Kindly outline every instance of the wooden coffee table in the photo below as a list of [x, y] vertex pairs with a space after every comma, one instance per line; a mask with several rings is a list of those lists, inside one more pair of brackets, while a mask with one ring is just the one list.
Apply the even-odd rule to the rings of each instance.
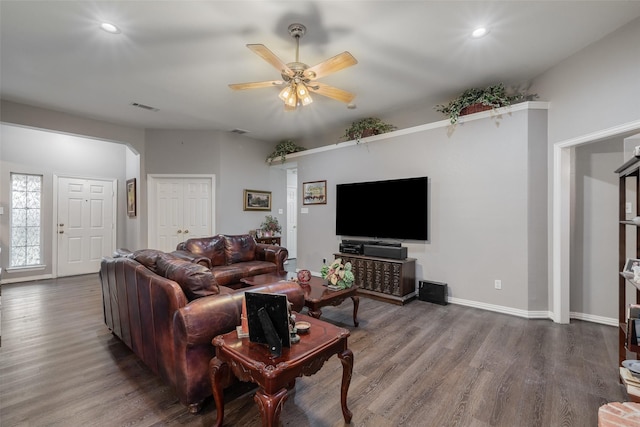
[[[303, 288], [305, 295], [305, 305], [309, 310], [309, 315], [315, 318], [320, 318], [322, 314], [321, 308], [327, 306], [338, 306], [347, 298], [351, 298], [353, 305], [353, 318], [354, 326], [358, 327], [357, 313], [359, 305], [359, 297], [357, 293], [358, 288], [355, 285], [350, 288], [339, 290], [330, 290], [325, 284], [325, 280], [317, 277], [311, 277], [309, 283], [299, 285]], [[286, 272], [283, 274], [265, 274], [241, 279], [241, 282], [251, 286], [257, 286], [270, 284], [284, 280], [297, 280], [296, 273]]]
[[298, 320], [308, 321], [311, 325], [309, 332], [300, 336], [300, 342], [283, 348], [281, 356], [274, 358], [266, 345], [252, 342], [247, 338], [238, 339], [236, 331], [215, 337], [212, 342], [216, 350], [216, 356], [210, 361], [210, 376], [213, 394], [217, 409], [216, 427], [222, 427], [224, 414], [223, 381], [230, 370], [240, 381], [250, 381], [258, 384], [259, 388], [254, 397], [259, 408], [262, 419], [262, 425], [266, 427], [277, 426], [282, 408], [287, 396], [287, 391], [295, 386], [295, 378], [302, 376], [310, 376], [319, 371], [326, 361], [336, 353], [340, 359], [343, 367], [340, 398], [343, 416], [345, 423], [350, 423], [352, 415], [347, 406], [347, 394], [351, 379], [354, 359], [352, 351], [346, 346], [349, 331], [326, 322], [303, 315], [298, 315]]

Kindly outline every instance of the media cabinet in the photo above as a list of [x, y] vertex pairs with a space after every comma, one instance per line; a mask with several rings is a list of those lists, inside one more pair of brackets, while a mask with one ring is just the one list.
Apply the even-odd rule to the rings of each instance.
[[342, 258], [343, 262], [351, 262], [355, 280], [354, 284], [359, 288], [357, 293], [399, 305], [403, 305], [415, 298], [416, 294], [415, 263], [417, 259], [411, 258], [400, 260], [342, 253], [334, 253], [335, 258]]

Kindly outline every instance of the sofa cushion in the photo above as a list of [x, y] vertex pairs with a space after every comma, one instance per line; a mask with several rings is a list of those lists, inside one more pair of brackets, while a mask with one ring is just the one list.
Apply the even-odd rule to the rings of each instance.
[[261, 274], [273, 273], [277, 272], [277, 266], [271, 262], [259, 261], [249, 261], [239, 264], [215, 267], [211, 269], [211, 270], [219, 286], [226, 286], [239, 283], [244, 278], [254, 276]]
[[252, 261], [255, 259], [256, 243], [255, 239], [249, 235], [224, 235], [226, 263], [230, 265], [241, 262]]
[[218, 283], [209, 269], [199, 264], [195, 264], [188, 261], [168, 256], [158, 256], [157, 261], [157, 270], [164, 273], [165, 277], [178, 283], [189, 301], [209, 295], [215, 295], [219, 293]]
[[153, 272], [163, 276], [165, 275], [158, 272], [157, 262], [158, 258], [167, 254], [161, 251], [153, 249], [142, 249], [133, 252], [130, 256], [133, 259], [146, 267]]
[[211, 260], [211, 266], [217, 266], [226, 265], [225, 248], [225, 238], [221, 234], [207, 238], [197, 238], [189, 239], [180, 245], [180, 247], [194, 254], [205, 256]]

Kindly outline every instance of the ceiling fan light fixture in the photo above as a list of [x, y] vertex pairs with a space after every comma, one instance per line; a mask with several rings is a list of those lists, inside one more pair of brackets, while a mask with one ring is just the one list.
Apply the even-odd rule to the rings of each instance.
[[285, 86], [287, 87], [283, 88], [279, 94], [279, 97], [281, 100], [286, 102], [293, 91], [291, 86]]
[[296, 107], [298, 102], [298, 98], [296, 93], [295, 91], [291, 91], [290, 95], [288, 97], [285, 101], [285, 104], [289, 106], [294, 108]]

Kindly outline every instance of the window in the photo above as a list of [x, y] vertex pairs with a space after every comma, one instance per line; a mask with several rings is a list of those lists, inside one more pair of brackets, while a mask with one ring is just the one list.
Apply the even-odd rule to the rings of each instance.
[[10, 267], [23, 267], [41, 265], [41, 210], [42, 176], [38, 175], [18, 174], [11, 173], [11, 232]]

